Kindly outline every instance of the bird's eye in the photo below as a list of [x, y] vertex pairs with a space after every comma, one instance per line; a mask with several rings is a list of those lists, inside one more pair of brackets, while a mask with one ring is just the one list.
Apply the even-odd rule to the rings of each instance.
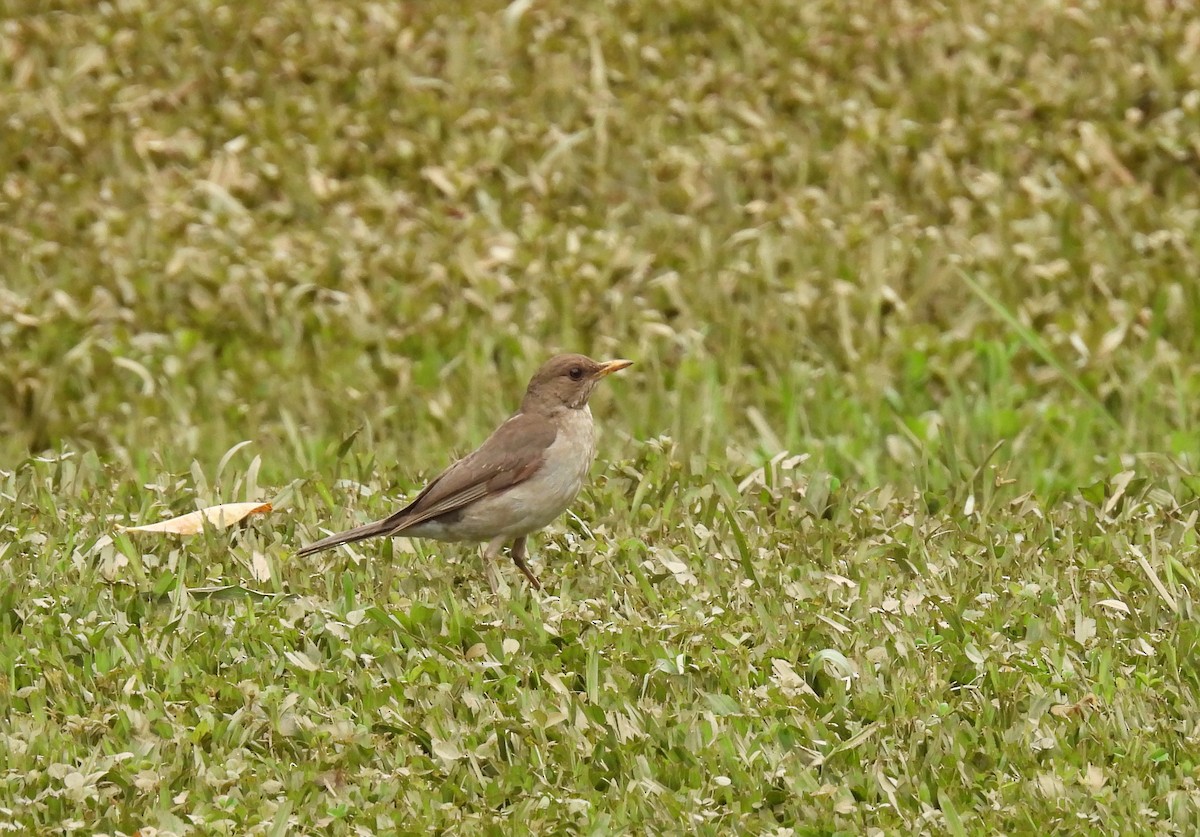
[[568, 374], [570, 378], [574, 381], [578, 381], [582, 379], [584, 374], [581, 367], [575, 366], [570, 369]]

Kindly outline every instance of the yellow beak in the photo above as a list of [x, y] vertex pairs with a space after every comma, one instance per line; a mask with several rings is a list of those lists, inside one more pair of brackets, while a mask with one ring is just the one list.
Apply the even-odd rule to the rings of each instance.
[[613, 373], [626, 368], [632, 365], [633, 361], [625, 359], [616, 359], [601, 363], [597, 376], [599, 378], [605, 377]]

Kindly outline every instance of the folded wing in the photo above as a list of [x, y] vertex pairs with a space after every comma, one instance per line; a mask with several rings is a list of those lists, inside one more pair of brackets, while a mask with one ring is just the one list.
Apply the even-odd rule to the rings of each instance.
[[430, 482], [412, 502], [389, 517], [313, 543], [298, 552], [299, 557], [335, 546], [383, 534], [398, 535], [408, 528], [458, 510], [484, 497], [504, 491], [523, 482], [536, 473], [557, 433], [555, 425], [543, 417], [518, 412], [498, 428], [478, 449], [452, 465]]

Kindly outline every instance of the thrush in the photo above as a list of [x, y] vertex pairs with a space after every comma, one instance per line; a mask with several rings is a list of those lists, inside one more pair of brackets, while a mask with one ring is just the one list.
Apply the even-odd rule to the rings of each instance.
[[598, 362], [580, 354], [562, 354], [545, 361], [531, 379], [518, 410], [500, 426], [477, 449], [448, 467], [428, 484], [408, 505], [386, 518], [317, 541], [298, 551], [299, 557], [376, 536], [426, 538], [446, 542], [486, 542], [484, 553], [485, 573], [494, 592], [498, 590], [493, 563], [507, 542], [511, 544], [510, 557], [535, 589], [543, 587], [526, 562], [528, 535], [548, 525], [568, 507], [582, 488], [596, 453], [596, 435], [588, 400], [602, 378], [633, 364], [623, 359]]

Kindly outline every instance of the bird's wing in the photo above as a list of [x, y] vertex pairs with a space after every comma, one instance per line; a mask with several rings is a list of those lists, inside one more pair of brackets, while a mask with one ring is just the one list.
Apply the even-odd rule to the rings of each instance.
[[456, 510], [484, 497], [503, 491], [529, 479], [542, 464], [547, 450], [557, 437], [556, 425], [542, 417], [518, 412], [500, 426], [478, 449], [449, 467], [437, 477], [407, 506], [378, 524], [380, 528], [398, 534], [407, 528]]

